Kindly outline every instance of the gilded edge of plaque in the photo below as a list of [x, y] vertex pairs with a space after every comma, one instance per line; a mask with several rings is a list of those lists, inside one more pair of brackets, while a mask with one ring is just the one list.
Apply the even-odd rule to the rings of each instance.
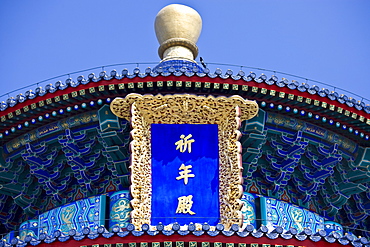
[[161, 95], [143, 95], [132, 93], [123, 98], [117, 98], [113, 100], [110, 106], [111, 111], [117, 116], [129, 120], [132, 126], [131, 136], [132, 140], [130, 144], [131, 150], [131, 185], [130, 189], [132, 197], [131, 204], [133, 208], [131, 215], [131, 223], [135, 225], [135, 229], [141, 229], [141, 225], [146, 224], [150, 225], [151, 211], [151, 139], [150, 124], [156, 123], [171, 124], [218, 124], [219, 128], [218, 136], [219, 142], [219, 189], [220, 219], [227, 229], [233, 224], [242, 225], [242, 215], [240, 210], [242, 205], [241, 198], [243, 192], [242, 183], [241, 145], [238, 141], [241, 135], [238, 130], [242, 121], [253, 118], [258, 112], [257, 102], [246, 100], [237, 95], [229, 97], [198, 96], [189, 94]]

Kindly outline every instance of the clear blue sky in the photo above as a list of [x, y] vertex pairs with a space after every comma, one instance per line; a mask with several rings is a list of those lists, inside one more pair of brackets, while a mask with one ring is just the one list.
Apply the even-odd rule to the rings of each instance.
[[[158, 45], [154, 30], [154, 20], [157, 13], [162, 7], [172, 3], [180, 3], [195, 8], [203, 18], [203, 29], [198, 44], [200, 54], [206, 62], [235, 64], [269, 69], [293, 74], [327, 83], [350, 91], [370, 99], [370, 0], [241, 0], [221, 1], [189, 0], [175, 1], [81, 0], [18, 0], [14, 1], [0, 0], [0, 74], [2, 74], [0, 95], [11, 91], [52, 77], [98, 66], [129, 62], [160, 62], [157, 53]], [[107, 68], [121, 70], [123, 66]], [[236, 72], [240, 68], [230, 67]], [[83, 75], [87, 76], [89, 72], [84, 72]], [[273, 73], [265, 72], [268, 76]], [[50, 81], [56, 83], [57, 79]], [[78, 74], [71, 77], [77, 78]]]

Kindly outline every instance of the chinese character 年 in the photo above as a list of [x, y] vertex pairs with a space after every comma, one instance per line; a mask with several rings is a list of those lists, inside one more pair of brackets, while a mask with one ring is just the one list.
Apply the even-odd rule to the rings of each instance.
[[180, 168], [178, 169], [180, 170], [184, 170], [179, 172], [180, 176], [176, 177], [176, 180], [184, 179], [184, 183], [185, 185], [188, 184], [188, 178], [191, 177], [195, 177], [195, 174], [191, 174], [192, 171], [189, 169], [192, 168], [192, 165], [187, 165], [186, 167], [183, 163]]

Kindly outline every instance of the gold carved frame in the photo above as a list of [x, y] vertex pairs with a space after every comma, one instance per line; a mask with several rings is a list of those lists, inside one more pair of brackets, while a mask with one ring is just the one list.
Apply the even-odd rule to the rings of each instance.
[[242, 182], [241, 145], [238, 141], [241, 135], [239, 129], [241, 121], [250, 119], [258, 113], [258, 106], [256, 102], [246, 100], [239, 96], [224, 97], [200, 96], [186, 94], [178, 95], [151, 95], [129, 94], [124, 98], [115, 98], [109, 107], [114, 114], [131, 122], [132, 128], [131, 134], [132, 140], [130, 145], [131, 151], [131, 185], [130, 189], [132, 196], [131, 204], [133, 209], [131, 214], [132, 222], [138, 230], [142, 224], [150, 224], [151, 212], [151, 134], [150, 125], [154, 123], [173, 124], [218, 124], [219, 153], [219, 183], [220, 223], [224, 224], [227, 230], [233, 224], [242, 225], [242, 215], [240, 210], [242, 205], [240, 199], [243, 193]]

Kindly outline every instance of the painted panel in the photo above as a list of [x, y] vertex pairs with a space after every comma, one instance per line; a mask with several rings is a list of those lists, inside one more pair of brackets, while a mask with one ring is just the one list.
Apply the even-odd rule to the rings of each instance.
[[80, 200], [54, 209], [44, 213], [39, 216], [39, 222], [40, 228], [39, 233], [44, 232], [48, 234], [52, 234], [56, 230], [60, 230], [66, 234], [71, 229], [75, 229], [80, 232], [84, 227], [88, 227], [92, 230], [97, 229], [100, 225], [104, 225], [105, 214], [106, 204], [106, 198], [105, 194], [100, 196], [92, 197]]
[[324, 218], [315, 213], [291, 204], [274, 199], [273, 198], [261, 197], [260, 199], [262, 224], [268, 226], [280, 226], [287, 230], [291, 227], [295, 228], [300, 232], [306, 228], [310, 229], [314, 232], [324, 228]]
[[243, 215], [243, 224], [242, 228], [244, 229], [246, 226], [250, 224], [257, 228], [256, 221], [256, 208], [255, 204], [256, 196], [252, 194], [245, 192], [244, 192], [241, 200], [243, 203], [243, 205], [241, 211]]
[[113, 193], [110, 197], [110, 214], [109, 229], [112, 230], [112, 227], [117, 225], [122, 228], [126, 228], [127, 226], [130, 222], [130, 213], [132, 209], [130, 205], [130, 199], [131, 201], [130, 193], [127, 191], [121, 191]]
[[19, 234], [19, 238], [22, 240], [24, 240], [27, 235], [34, 237], [38, 236], [38, 232], [39, 220], [37, 219], [33, 220], [30, 220], [22, 223], [19, 228], [20, 233]]
[[71, 128], [92, 123], [98, 121], [98, 116], [96, 111], [91, 111], [93, 112], [88, 112], [77, 115], [70, 118], [67, 118], [60, 121], [43, 126], [35, 130], [33, 130], [23, 135], [8, 142], [5, 147], [5, 152], [10, 153], [25, 145], [30, 142], [37, 140], [38, 138], [42, 138], [49, 135], [54, 134], [60, 131]]
[[[332, 143], [336, 143], [342, 148], [352, 153], [356, 151], [358, 146], [357, 144], [349, 139], [335, 133], [324, 128], [293, 118], [283, 115], [269, 112], [267, 115], [266, 123], [271, 124], [274, 126], [279, 126], [303, 132], [317, 137], [322, 138]], [[275, 129], [278, 131], [283, 131], [277, 127], [277, 128], [270, 126], [269, 129]]]
[[219, 221], [219, 199], [218, 138], [218, 125], [212, 124], [151, 124], [152, 166], [152, 217], [151, 222], [153, 226], [160, 222], [167, 224], [177, 222], [181, 224], [188, 224], [191, 222], [207, 222], [211, 225], [216, 225]]

